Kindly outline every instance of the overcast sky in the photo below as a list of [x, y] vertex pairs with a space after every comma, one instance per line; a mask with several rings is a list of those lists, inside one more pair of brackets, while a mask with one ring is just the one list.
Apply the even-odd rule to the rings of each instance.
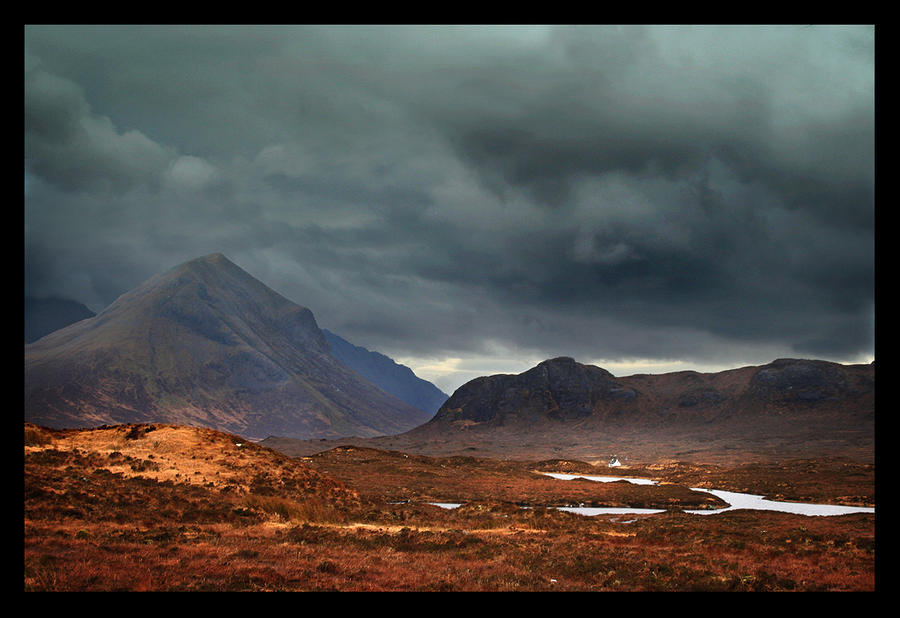
[[871, 26], [536, 27], [532, 26], [133, 27], [29, 26], [24, 28], [25, 294], [75, 299], [98, 311], [151, 276], [195, 257], [218, 251], [285, 296], [313, 311], [320, 326], [406, 364], [448, 393], [476, 375], [520, 372], [547, 358], [564, 355], [625, 375], [689, 369], [711, 371], [795, 357], [866, 363], [874, 358], [874, 30]]

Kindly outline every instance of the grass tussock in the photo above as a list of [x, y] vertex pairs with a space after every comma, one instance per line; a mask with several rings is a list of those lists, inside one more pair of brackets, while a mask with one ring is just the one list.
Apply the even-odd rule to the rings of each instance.
[[289, 499], [279, 496], [264, 496], [250, 493], [242, 497], [241, 502], [242, 507], [258, 511], [277, 518], [284, 522], [309, 523], [346, 523], [346, 515], [315, 498], [310, 498], [302, 501]]
[[39, 427], [26, 425], [24, 431], [24, 445], [33, 447], [46, 446], [52, 443], [53, 439], [49, 432], [45, 429]]

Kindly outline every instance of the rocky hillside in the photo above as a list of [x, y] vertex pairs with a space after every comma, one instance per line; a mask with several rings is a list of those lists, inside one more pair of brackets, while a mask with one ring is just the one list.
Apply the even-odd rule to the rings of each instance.
[[353, 344], [326, 329], [322, 329], [333, 354], [349, 367], [387, 392], [413, 406], [433, 415], [449, 397], [431, 383], [418, 377], [410, 368], [397, 363], [389, 357]]
[[402, 432], [425, 422], [430, 415], [389, 395], [335, 358], [311, 311], [278, 294], [218, 253], [187, 262], [151, 279], [122, 296], [101, 313], [50, 334], [25, 347], [25, 420], [49, 427], [89, 427], [107, 424], [158, 422], [209, 427], [253, 438], [275, 435], [314, 439], [345, 436], [372, 436]]

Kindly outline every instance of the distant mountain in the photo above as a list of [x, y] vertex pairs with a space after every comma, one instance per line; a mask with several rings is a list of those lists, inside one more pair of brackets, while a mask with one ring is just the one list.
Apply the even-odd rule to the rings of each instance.
[[458, 388], [433, 419], [434, 424], [464, 425], [483, 424], [491, 425], [530, 424], [544, 420], [577, 421], [627, 404], [636, 398], [636, 392], [621, 385], [607, 370], [591, 365], [583, 365], [570, 358], [563, 357], [546, 361], [519, 375], [503, 374], [476, 378]]
[[336, 359], [310, 310], [287, 300], [218, 253], [187, 262], [153, 278], [119, 298], [98, 315], [63, 328], [25, 346], [25, 421], [52, 427], [82, 427], [135, 422], [156, 422], [203, 426], [259, 439], [271, 435], [308, 439], [381, 435], [403, 432], [428, 420], [430, 415], [386, 393]]
[[411, 405], [433, 415], [449, 397], [430, 382], [420, 378], [408, 367], [397, 363], [392, 359], [384, 355], [353, 344], [326, 329], [321, 329], [334, 355], [349, 367], [384, 390]]
[[29, 343], [33, 342], [47, 334], [74, 323], [95, 316], [94, 312], [82, 304], [72, 300], [60, 298], [35, 298], [26, 296], [24, 302], [24, 342]]
[[561, 357], [548, 360], [519, 375], [497, 375], [476, 378], [457, 389], [430, 422], [429, 426], [486, 427], [532, 426], [537, 423], [555, 422], [592, 426], [604, 422], [650, 426], [720, 422], [737, 419], [756, 420], [765, 417], [808, 412], [845, 414], [850, 419], [871, 419], [874, 414], [874, 365], [842, 365], [820, 360], [780, 359], [760, 367], [750, 367], [708, 374], [689, 371], [654, 375], [646, 374], [618, 378], [600, 367], [578, 363], [573, 358]]

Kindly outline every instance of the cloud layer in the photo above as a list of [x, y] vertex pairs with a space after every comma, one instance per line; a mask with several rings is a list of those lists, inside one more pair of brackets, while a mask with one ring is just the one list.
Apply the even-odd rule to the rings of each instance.
[[68, 296], [98, 309], [153, 274], [204, 253], [220, 251], [286, 296], [312, 309], [320, 323], [355, 343], [430, 367], [494, 367], [496, 358], [535, 360], [561, 354], [625, 366], [636, 359], [719, 367], [766, 362], [778, 356], [804, 356], [849, 361], [874, 355], [874, 29], [870, 27], [108, 27], [26, 27], [25, 35], [25, 285], [27, 294]]

